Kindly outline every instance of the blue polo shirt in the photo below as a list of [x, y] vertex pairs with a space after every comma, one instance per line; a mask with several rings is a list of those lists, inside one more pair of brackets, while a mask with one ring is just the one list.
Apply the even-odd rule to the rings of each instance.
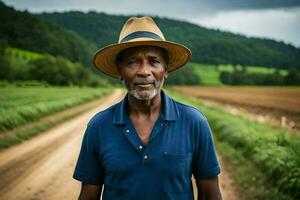
[[194, 199], [191, 180], [192, 173], [196, 179], [203, 179], [216, 176], [220, 173], [220, 169], [214, 146], [212, 135], [209, 125], [205, 116], [201, 112], [194, 108], [175, 101], [168, 97], [163, 91], [161, 92], [162, 102], [162, 111], [154, 126], [146, 146], [143, 145], [128, 115], [127, 104], [127, 99], [126, 97], [119, 103], [103, 111], [98, 113], [89, 121], [82, 144], [80, 153], [74, 173], [73, 177], [78, 180], [84, 183], [98, 185], [104, 183], [104, 187], [103, 200], [189, 200]]

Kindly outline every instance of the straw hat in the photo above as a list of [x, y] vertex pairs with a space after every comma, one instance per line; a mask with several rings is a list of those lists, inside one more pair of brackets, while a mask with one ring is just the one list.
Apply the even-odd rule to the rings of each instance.
[[151, 17], [146, 16], [141, 18], [133, 17], [127, 20], [122, 29], [120, 33], [119, 40], [117, 44], [113, 44], [100, 49], [95, 54], [93, 58], [93, 62], [94, 66], [106, 74], [115, 78], [120, 78], [120, 75], [117, 69], [116, 62], [116, 58], [119, 53], [123, 50], [131, 47], [142, 46], [155, 46], [163, 48], [168, 52], [169, 58], [169, 62], [168, 66], [167, 71], [170, 72], [182, 66], [188, 62], [191, 56], [191, 51], [186, 47], [182, 45], [178, 44], [174, 42], [166, 41], [162, 33]]

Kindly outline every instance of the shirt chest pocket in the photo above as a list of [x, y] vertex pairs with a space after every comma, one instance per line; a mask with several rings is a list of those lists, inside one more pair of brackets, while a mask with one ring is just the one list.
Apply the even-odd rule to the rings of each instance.
[[164, 152], [161, 159], [162, 167], [164, 176], [177, 177], [186, 177], [191, 171], [191, 167], [192, 153], [185, 153], [183, 154]]

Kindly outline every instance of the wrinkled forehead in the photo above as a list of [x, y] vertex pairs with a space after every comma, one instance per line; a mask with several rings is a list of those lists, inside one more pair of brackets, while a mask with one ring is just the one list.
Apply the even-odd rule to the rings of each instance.
[[160, 57], [164, 59], [165, 59], [166, 55], [164, 54], [167, 54], [166, 50], [163, 49], [159, 47], [153, 46], [140, 46], [136, 47], [132, 47], [124, 50], [119, 53], [118, 57], [122, 58], [121, 59], [133, 57], [140, 55], [146, 55]]

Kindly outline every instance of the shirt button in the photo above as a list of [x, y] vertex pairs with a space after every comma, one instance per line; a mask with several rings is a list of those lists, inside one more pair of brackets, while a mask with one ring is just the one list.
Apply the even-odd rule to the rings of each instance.
[[127, 133], [129, 133], [131, 131], [127, 129], [126, 132]]
[[143, 148], [140, 144], [139, 149], [143, 149]]
[[145, 154], [144, 159], [147, 160], [148, 158], [147, 154], [146, 156]]

